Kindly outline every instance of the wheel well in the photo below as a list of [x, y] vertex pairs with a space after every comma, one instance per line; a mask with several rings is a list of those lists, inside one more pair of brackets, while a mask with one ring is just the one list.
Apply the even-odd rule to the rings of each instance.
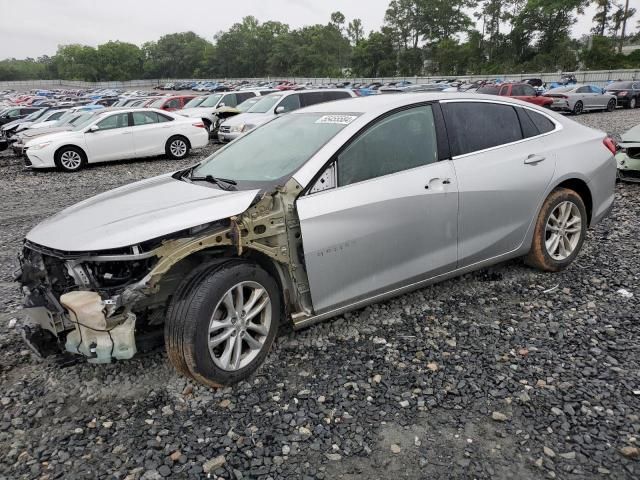
[[589, 188], [587, 184], [582, 180], [574, 178], [574, 179], [565, 180], [555, 187], [558, 188], [565, 188], [570, 189], [576, 192], [582, 199], [584, 203], [587, 212], [588, 222], [590, 224], [592, 216], [592, 212], [593, 206], [592, 196]]
[[288, 318], [291, 303], [290, 298], [291, 297], [287, 283], [289, 283], [288, 278], [282, 278], [288, 274], [277, 267], [272, 259], [266, 255], [254, 250], [249, 250], [243, 255], [239, 257], [235, 249], [230, 247], [215, 247], [217, 248], [203, 250], [192, 254], [182, 259], [170, 268], [165, 274], [159, 284], [160, 290], [156, 302], [163, 303], [169, 300], [180, 283], [188, 274], [191, 270], [204, 263], [237, 259], [243, 259], [255, 262], [269, 274], [276, 282], [279, 288], [281, 304], [284, 318]]
[[76, 145], [68, 144], [60, 147], [55, 151], [54, 155], [54, 159], [57, 159], [61, 151], [62, 150], [66, 148], [72, 148], [80, 151], [82, 156], [84, 157], [84, 160], [87, 160], [87, 156], [85, 151], [80, 147]]

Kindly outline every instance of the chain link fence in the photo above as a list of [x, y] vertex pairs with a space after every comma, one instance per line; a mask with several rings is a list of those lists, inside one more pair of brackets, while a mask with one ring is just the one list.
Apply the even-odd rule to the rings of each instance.
[[[80, 88], [107, 88], [127, 90], [138, 89], [148, 89], [170, 82], [219, 81], [248, 81], [252, 82], [261, 81], [284, 80], [302, 84], [309, 83], [316, 85], [346, 82], [344, 81], [367, 83], [378, 81], [383, 83], [404, 80], [419, 84], [430, 83], [437, 80], [454, 80], [472, 82], [476, 80], [486, 80], [499, 79], [505, 81], [519, 81], [529, 78], [538, 78], [547, 83], [558, 81], [561, 77], [561, 73], [545, 73], [535, 72], [531, 73], [492, 75], [397, 77], [367, 78], [361, 77], [339, 78], [319, 77], [284, 77], [205, 79], [146, 79], [126, 81], [100, 82], [88, 82], [72, 80], [42, 80], [10, 81], [0, 82], [0, 89], [28, 90], [37, 89]], [[565, 72], [562, 75], [572, 74], [576, 76], [578, 82], [605, 86], [608, 82], [618, 80], [633, 80], [640, 79], [640, 69], [612, 70]]]

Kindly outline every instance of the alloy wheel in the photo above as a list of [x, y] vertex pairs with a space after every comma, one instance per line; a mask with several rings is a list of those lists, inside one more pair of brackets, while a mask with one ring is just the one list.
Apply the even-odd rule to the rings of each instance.
[[545, 246], [548, 254], [555, 260], [565, 260], [574, 252], [580, 240], [582, 233], [582, 217], [579, 209], [577, 205], [570, 201], [564, 201], [556, 206], [549, 217], [547, 221], [545, 232]]
[[271, 327], [271, 300], [267, 291], [262, 285], [253, 281], [245, 281], [237, 284], [228, 290], [222, 297], [216, 307], [209, 323], [208, 336], [209, 353], [216, 366], [226, 371], [234, 371], [239, 370], [250, 364], [263, 348]]
[[577, 115], [581, 114], [583, 110], [583, 105], [581, 102], [577, 102], [574, 107], [574, 114]]
[[66, 169], [71, 170], [75, 170], [79, 168], [82, 163], [82, 159], [81, 155], [77, 152], [72, 150], [67, 150], [61, 154], [60, 158], [60, 162]]
[[187, 146], [186, 144], [183, 140], [177, 139], [170, 144], [170, 150], [172, 154], [176, 157], [181, 157], [185, 155], [187, 150]]

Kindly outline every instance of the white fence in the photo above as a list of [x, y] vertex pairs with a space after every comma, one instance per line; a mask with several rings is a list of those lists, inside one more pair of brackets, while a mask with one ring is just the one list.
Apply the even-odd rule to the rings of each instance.
[[[490, 79], [499, 79], [509, 81], [518, 81], [528, 78], [539, 78], [548, 83], [559, 80], [561, 76], [559, 72], [549, 73], [532, 72], [528, 73], [493, 75], [443, 76], [367, 78], [358, 77], [344, 78], [277, 77], [253, 78], [239, 78], [217, 79], [219, 81], [235, 81], [246, 80], [250, 81], [269, 80], [286, 80], [298, 83], [328, 84], [346, 81], [368, 83], [375, 81], [386, 82], [405, 80], [421, 84], [443, 79], [453, 79], [470, 81]], [[0, 82], [0, 89], [30, 90], [37, 88], [97, 88], [132, 89], [146, 89], [169, 82], [183, 82], [207, 80], [216, 80], [214, 79], [143, 79], [121, 82], [88, 82], [72, 80], [37, 80]], [[605, 86], [609, 81], [618, 80], [640, 80], [640, 69], [632, 70], [612, 70], [564, 72], [566, 74], [574, 74], [580, 83], [587, 83]]]

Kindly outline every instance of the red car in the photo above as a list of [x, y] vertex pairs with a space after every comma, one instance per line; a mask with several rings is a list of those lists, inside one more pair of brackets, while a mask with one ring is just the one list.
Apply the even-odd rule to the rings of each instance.
[[195, 95], [178, 95], [176, 96], [171, 96], [163, 97], [159, 98], [147, 106], [160, 109], [167, 111], [174, 111], [183, 108], [185, 104], [195, 97]]
[[524, 83], [505, 83], [498, 85], [486, 85], [478, 89], [477, 93], [491, 94], [516, 98], [520, 100], [535, 104], [549, 109], [554, 100], [547, 97], [541, 96], [531, 85]]

